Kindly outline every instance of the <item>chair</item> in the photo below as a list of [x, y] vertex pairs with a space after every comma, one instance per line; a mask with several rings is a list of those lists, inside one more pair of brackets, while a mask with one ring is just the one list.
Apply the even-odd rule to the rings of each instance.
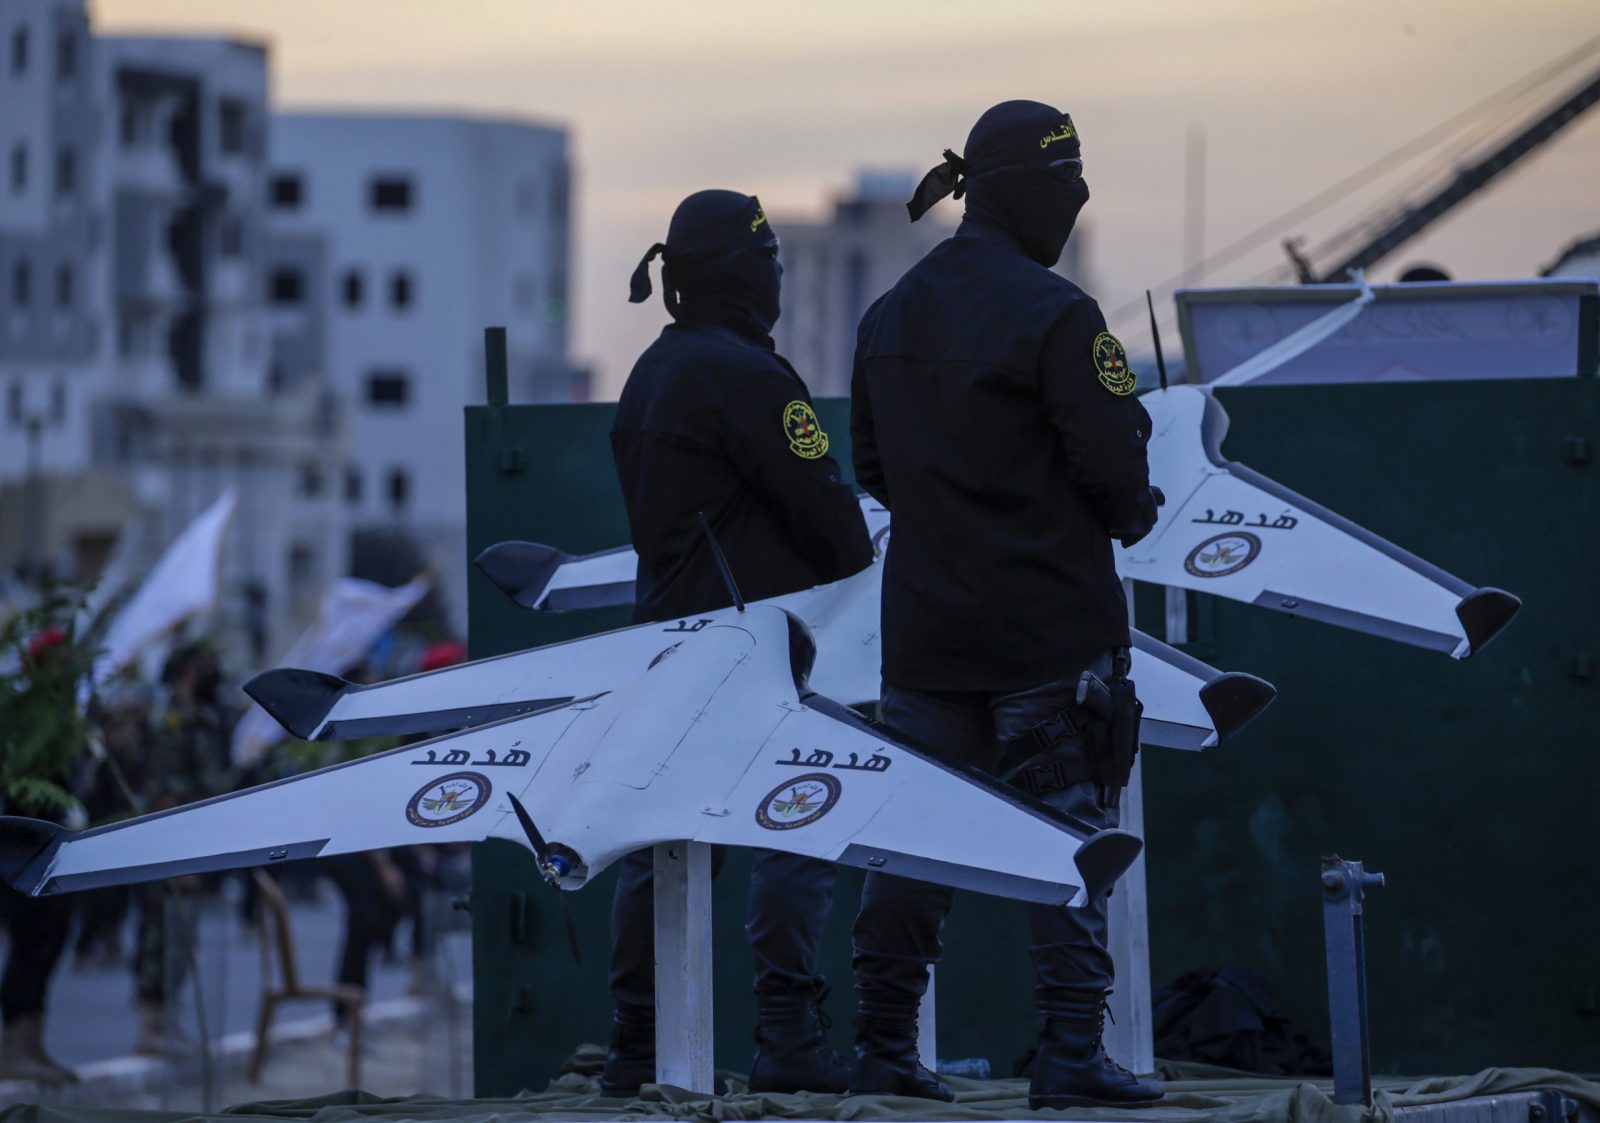
[[[339, 1002], [347, 1014], [349, 1034], [349, 1087], [354, 1089], [360, 1086], [365, 991], [360, 987], [340, 984], [326, 987], [308, 987], [302, 984], [298, 973], [288, 903], [276, 881], [263, 870], [253, 870], [253, 878], [259, 891], [262, 967], [261, 1002], [256, 1025], [256, 1040], [249, 1073], [251, 1083], [259, 1083], [269, 1044], [269, 1032], [278, 1003], [292, 1000], [319, 1000]], [[275, 976], [280, 984], [273, 986]]]

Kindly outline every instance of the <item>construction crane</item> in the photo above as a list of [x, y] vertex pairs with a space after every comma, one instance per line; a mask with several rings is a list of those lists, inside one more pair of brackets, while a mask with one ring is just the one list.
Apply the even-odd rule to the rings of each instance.
[[1574, 122], [1600, 100], [1600, 70], [1596, 72], [1486, 156], [1461, 169], [1449, 183], [1420, 202], [1406, 207], [1336, 264], [1318, 273], [1295, 239], [1283, 243], [1302, 283], [1336, 283], [1348, 280], [1352, 270], [1368, 268], [1403, 245]]

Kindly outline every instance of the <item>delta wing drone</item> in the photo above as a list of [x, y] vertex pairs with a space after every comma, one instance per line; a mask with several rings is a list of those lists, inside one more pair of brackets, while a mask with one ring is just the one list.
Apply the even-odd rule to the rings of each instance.
[[1198, 386], [1175, 386], [1149, 392], [1139, 399], [1153, 419], [1149, 455], [1151, 479], [1163, 488], [1168, 500], [1156, 529], [1130, 549], [1117, 551], [1119, 572], [1125, 577], [1205, 592], [1466, 658], [1481, 649], [1515, 616], [1522, 602], [1500, 589], [1475, 587], [1246, 467], [1223, 459], [1221, 448], [1229, 424], [1225, 410], [1208, 390]]
[[[1228, 414], [1207, 389], [1174, 385], [1140, 397], [1153, 422], [1148, 454], [1151, 480], [1163, 488], [1168, 501], [1153, 532], [1131, 548], [1116, 551], [1120, 576], [1216, 595], [1466, 658], [1486, 645], [1519, 611], [1521, 600], [1502, 590], [1469, 584], [1249, 468], [1224, 459], [1220, 449], [1228, 428]], [[551, 612], [631, 602], [635, 554], [626, 548], [577, 557], [534, 543], [510, 542], [491, 547], [478, 557], [479, 568], [518, 604]], [[870, 500], [862, 501], [875, 546], [881, 547], [889, 533], [889, 514]], [[1159, 698], [1161, 683], [1146, 684], [1148, 658], [1137, 676], [1142, 699]], [[1165, 657], [1171, 650], [1140, 634], [1135, 641], [1140, 653]]]
[[[290, 669], [270, 670], [246, 684], [245, 690], [296, 736], [309, 740], [441, 731], [523, 713], [612, 689], [623, 675], [644, 669], [666, 646], [702, 629], [738, 620], [741, 609], [732, 607], [673, 622], [648, 624], [366, 686], [319, 673]], [[1144, 743], [1190, 750], [1215, 746], [1254, 718], [1276, 694], [1270, 684], [1251, 675], [1222, 673], [1139, 632], [1134, 638], [1133, 670], [1144, 704]], [[880, 692], [879, 602], [889, 514], [867, 497], [861, 507], [879, 555], [863, 571], [840, 581], [760, 602], [796, 614], [815, 636], [819, 652], [812, 680], [819, 693], [851, 705], [875, 702]], [[492, 547], [478, 558], [480, 568], [522, 605], [550, 607], [552, 596], [563, 608], [631, 604], [635, 555], [630, 547], [575, 559], [535, 544], [513, 543]]]
[[1125, 832], [1095, 829], [977, 771], [951, 766], [880, 731], [808, 685], [816, 644], [796, 615], [758, 604], [735, 618], [681, 631], [641, 672], [608, 692], [245, 791], [79, 833], [36, 820], [0, 818], [0, 873], [22, 892], [39, 895], [392, 846], [505, 838], [528, 845], [551, 883], [574, 890], [627, 852], [672, 839], [773, 849], [1041, 903], [1077, 904], [1109, 887], [1136, 857], [1142, 843]]

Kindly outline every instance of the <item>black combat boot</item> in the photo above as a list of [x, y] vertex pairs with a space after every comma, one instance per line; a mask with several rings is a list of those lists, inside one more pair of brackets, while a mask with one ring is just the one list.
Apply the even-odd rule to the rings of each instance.
[[1108, 992], [1098, 988], [1047, 987], [1039, 990], [1039, 1014], [1043, 1022], [1029, 1090], [1030, 1110], [1084, 1106], [1134, 1107], [1159, 1101], [1165, 1095], [1159, 1082], [1153, 1079], [1141, 1079], [1111, 1060], [1103, 1050], [1102, 1039]]
[[850, 1084], [850, 1064], [830, 1046], [825, 1033], [830, 1023], [820, 1006], [826, 992], [811, 994], [778, 994], [758, 995], [756, 1038], [757, 1049], [751, 1067], [748, 1087], [751, 1092], [785, 1092], [844, 1093]]
[[599, 1081], [602, 1094], [609, 1097], [631, 1097], [637, 1095], [642, 1084], [656, 1082], [656, 1040], [654, 1007], [620, 1004], [615, 1008], [610, 1045]]
[[856, 1055], [849, 1086], [850, 1094], [896, 1095], [950, 1102], [954, 1100], [954, 1092], [919, 1060], [917, 1011], [920, 1001], [918, 997], [865, 991], [861, 993]]

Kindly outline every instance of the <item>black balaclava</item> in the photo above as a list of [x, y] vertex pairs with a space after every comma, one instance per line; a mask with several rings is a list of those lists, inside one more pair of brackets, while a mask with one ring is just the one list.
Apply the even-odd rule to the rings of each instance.
[[663, 298], [668, 311], [676, 320], [716, 322], [756, 336], [770, 344], [770, 331], [778, 320], [781, 268], [777, 259], [778, 241], [756, 197], [726, 190], [705, 190], [686, 197], [674, 212], [665, 242], [651, 247], [630, 278], [630, 302], [641, 303], [651, 294], [648, 262], [659, 253], [663, 258], [662, 275]]
[[982, 114], [969, 133], [962, 157], [947, 149], [944, 162], [927, 173], [907, 207], [913, 223], [944, 196], [966, 197], [966, 219], [1006, 231], [1030, 259], [1050, 268], [1056, 264], [1089, 193], [1081, 174], [1081, 149], [1077, 130], [1069, 115], [1043, 103], [1019, 100], [1000, 103]]

